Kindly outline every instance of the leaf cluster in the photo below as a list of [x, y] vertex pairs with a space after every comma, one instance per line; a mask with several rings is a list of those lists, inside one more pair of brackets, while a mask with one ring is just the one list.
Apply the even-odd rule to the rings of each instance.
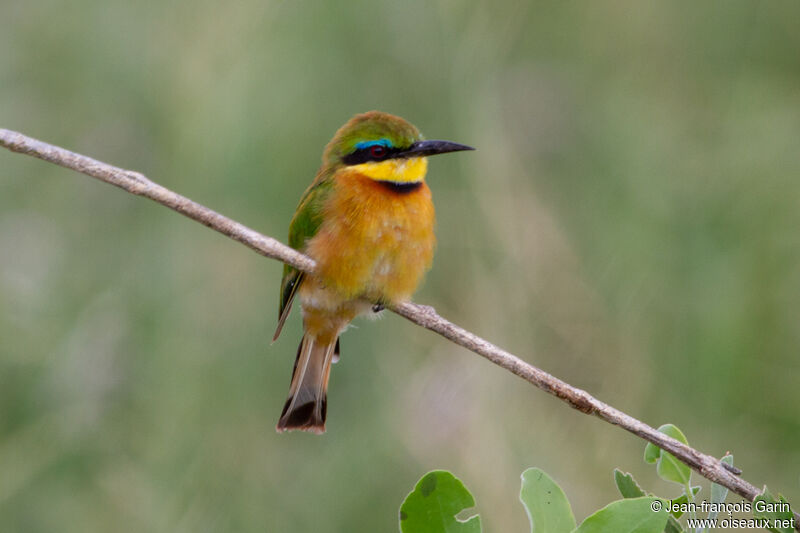
[[[678, 497], [668, 498], [656, 495], [643, 489], [630, 473], [614, 469], [614, 481], [622, 499], [616, 500], [591, 514], [577, 525], [570, 503], [561, 487], [540, 468], [529, 468], [523, 472], [520, 499], [528, 515], [532, 533], [633, 533], [699, 533], [712, 530], [710, 525], [717, 517], [717, 512], [710, 512], [704, 526], [689, 527], [687, 518], [698, 520], [693, 503], [701, 487], [691, 485], [691, 469], [671, 454], [652, 444], [647, 444], [644, 453], [644, 462], [655, 465], [659, 477], [682, 488]], [[426, 473], [400, 507], [400, 529], [402, 533], [480, 533], [482, 529], [480, 517], [474, 509], [475, 503], [473, 496], [461, 481], [448, 471], [438, 470]], [[709, 503], [712, 509], [726, 500], [729, 489], [711, 482]], [[687, 445], [688, 441], [680, 429], [670, 423], [658, 428], [661, 432]], [[754, 518], [791, 519], [792, 512], [757, 512], [754, 506]], [[764, 492], [755, 499], [771, 504], [787, 501], [780, 495], [777, 500], [765, 488]], [[721, 460], [729, 465], [733, 466], [733, 456], [727, 453]], [[769, 528], [770, 532], [785, 533], [792, 530]], [[766, 509], [781, 508], [776, 505], [764, 505]]]

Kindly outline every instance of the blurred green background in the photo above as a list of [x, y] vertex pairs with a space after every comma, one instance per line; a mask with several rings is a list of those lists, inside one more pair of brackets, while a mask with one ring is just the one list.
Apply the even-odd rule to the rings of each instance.
[[[0, 125], [143, 173], [160, 183], [282, 241], [299, 197], [318, 167], [322, 148], [337, 128], [355, 113], [377, 108], [404, 116], [430, 137], [472, 144], [479, 151], [431, 160], [429, 180], [437, 205], [439, 246], [433, 270], [415, 300], [433, 305], [448, 318], [654, 426], [673, 421], [700, 450], [720, 456], [730, 449], [748, 479], [800, 502], [800, 149], [800, 5], [795, 0], [690, 2], [401, 2], [9, 1], [0, 17]], [[273, 428], [285, 399], [300, 328], [296, 311], [279, 341], [272, 346], [281, 266], [156, 204], [46, 163], [0, 150], [0, 529], [11, 532], [396, 531], [398, 505], [425, 471], [451, 468], [473, 492], [488, 532], [526, 532], [526, 514], [517, 500], [520, 473], [528, 466], [542, 467], [565, 488], [579, 520], [615, 497], [611, 471], [619, 465], [655, 490], [670, 491], [641, 460], [643, 441], [579, 413], [486, 361], [390, 314], [375, 322], [361, 321], [343, 337], [343, 357], [332, 373], [327, 435], [277, 434]]]

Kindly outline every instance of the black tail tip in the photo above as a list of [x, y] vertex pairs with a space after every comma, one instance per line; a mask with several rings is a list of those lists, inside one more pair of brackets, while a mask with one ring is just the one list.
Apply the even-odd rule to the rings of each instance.
[[288, 412], [293, 397], [290, 397], [285, 404], [280, 418], [276, 428], [277, 432], [296, 431], [304, 431], [322, 435], [325, 431], [325, 423], [327, 402], [325, 398], [319, 399], [320, 408], [316, 410], [316, 402], [308, 402]]

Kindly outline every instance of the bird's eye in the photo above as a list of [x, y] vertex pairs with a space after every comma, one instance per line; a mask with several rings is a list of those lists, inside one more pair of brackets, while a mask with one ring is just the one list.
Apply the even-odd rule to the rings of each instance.
[[387, 151], [385, 147], [380, 145], [375, 145], [371, 147], [370, 148], [370, 155], [375, 158], [382, 158], [386, 155]]

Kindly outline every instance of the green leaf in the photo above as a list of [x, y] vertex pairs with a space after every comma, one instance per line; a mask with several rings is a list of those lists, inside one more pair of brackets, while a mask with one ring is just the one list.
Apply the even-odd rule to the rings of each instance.
[[669, 515], [668, 519], [664, 529], [664, 533], [683, 533], [684, 531], [679, 522], [674, 518], [676, 517]]
[[[689, 467], [676, 459], [673, 455], [663, 450], [651, 443], [648, 443], [645, 449], [644, 460], [648, 463], [658, 462], [657, 467], [657, 473], [662, 479], [680, 484], [685, 485], [689, 482], [691, 471]], [[658, 428], [659, 431], [683, 443], [688, 445], [688, 441], [681, 431], [677, 427], [672, 424], [666, 424]]]
[[615, 483], [621, 495], [625, 498], [634, 498], [646, 496], [646, 492], [641, 488], [630, 473], [624, 473], [618, 469], [614, 469], [614, 475]]
[[662, 508], [655, 512], [652, 507], [657, 498], [651, 497], [642, 497], [615, 501], [586, 518], [582, 524], [573, 533], [660, 533], [664, 530], [669, 514]]
[[[713, 509], [726, 500], [728, 492], [728, 488], [712, 482], [710, 492], [711, 493], [710, 500]], [[733, 465], [733, 456], [727, 453], [720, 461], [729, 465]], [[713, 510], [709, 512], [708, 519], [715, 519], [718, 515], [718, 510]]]
[[661, 455], [662, 450], [658, 447], [651, 443], [648, 443], [645, 448], [644, 461], [647, 463], [652, 464], [657, 462]]
[[675, 458], [672, 454], [663, 451], [657, 466], [657, 473], [662, 479], [684, 485], [690, 481], [691, 471], [689, 467]]
[[[685, 513], [682, 511], [676, 509], [682, 505], [685, 505], [688, 501], [686, 493], [684, 488], [684, 492], [677, 498], [671, 501], [673, 502], [671, 507], [676, 508], [670, 512], [675, 518], [679, 518]], [[700, 486], [692, 487], [692, 494], [695, 495], [700, 491], [701, 487]]]
[[522, 485], [520, 495], [520, 499], [525, 507], [531, 526], [531, 533], [569, 533], [575, 529], [576, 523], [569, 502], [560, 486], [544, 472], [537, 468], [529, 468], [522, 473]]
[[753, 506], [753, 514], [755, 518], [767, 518], [771, 527], [766, 528], [770, 531], [777, 533], [791, 533], [794, 531], [793, 526], [793, 514], [787, 501], [783, 496], [779, 494], [777, 499], [769, 493], [766, 486], [763, 492], [754, 499]]
[[455, 516], [465, 510], [475, 506], [474, 498], [461, 481], [448, 471], [436, 470], [428, 473], [420, 479], [413, 490], [405, 499], [400, 509], [400, 529], [402, 533], [481, 533], [481, 518], [476, 515], [462, 521]]
[[[618, 469], [614, 469], [615, 482], [621, 494], [625, 498], [634, 498], [651, 495], [641, 488], [630, 473], [624, 473]], [[666, 533], [682, 533], [683, 530], [676, 518], [678, 518], [683, 514], [679, 511], [675, 510], [668, 519], [664, 531]], [[684, 488], [684, 493], [678, 498], [672, 501], [675, 504], [687, 503], [687, 499]], [[692, 488], [693, 494], [697, 494], [702, 487], [697, 486]], [[657, 450], [660, 451], [658, 447], [653, 447]]]

